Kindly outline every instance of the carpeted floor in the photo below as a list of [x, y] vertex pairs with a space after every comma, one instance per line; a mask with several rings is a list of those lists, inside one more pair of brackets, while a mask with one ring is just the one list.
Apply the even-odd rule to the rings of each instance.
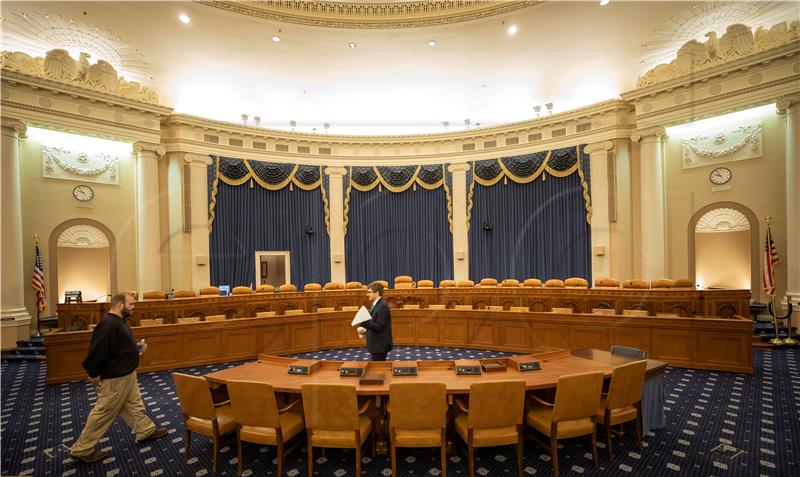
[[[593, 466], [588, 439], [581, 438], [565, 441], [559, 452], [562, 475], [613, 476], [800, 476], [800, 350], [754, 350], [754, 375], [668, 368], [665, 378], [667, 427], [645, 435], [645, 448], [638, 450], [631, 432], [614, 439], [615, 459], [610, 463], [604, 448], [600, 448], [601, 468]], [[72, 476], [210, 476], [211, 444], [204, 437], [194, 437], [189, 461], [184, 458], [182, 417], [169, 371], [143, 374], [138, 377], [147, 411], [157, 424], [172, 428], [168, 437], [143, 445], [137, 444], [130, 431], [119, 418], [98, 446], [111, 454], [104, 461], [86, 465], [69, 458], [67, 447], [78, 437], [95, 397], [94, 388], [85, 381], [46, 386], [46, 363], [2, 361], [2, 412], [0, 417], [1, 475]], [[400, 449], [398, 474], [405, 476], [440, 476], [437, 449]], [[476, 456], [477, 476], [515, 476], [515, 455], [513, 447], [480, 449]], [[506, 354], [473, 350], [421, 347], [397, 347], [388, 359], [432, 359], [479, 358]], [[341, 477], [354, 475], [354, 451], [329, 450], [316, 454], [315, 475]], [[275, 448], [245, 444], [244, 475], [276, 475]], [[525, 475], [552, 475], [548, 452], [526, 440]], [[228, 437], [223, 443], [217, 475], [236, 475], [235, 437]], [[377, 454], [375, 459], [363, 458], [362, 475], [380, 477], [391, 475], [389, 458]], [[287, 476], [305, 476], [307, 472], [305, 449], [303, 445], [289, 457], [284, 469]], [[367, 359], [363, 348], [311, 353], [302, 356], [340, 360]], [[462, 451], [449, 457], [448, 474], [455, 477], [469, 475]], [[238, 364], [233, 363], [180, 370], [199, 375]]]

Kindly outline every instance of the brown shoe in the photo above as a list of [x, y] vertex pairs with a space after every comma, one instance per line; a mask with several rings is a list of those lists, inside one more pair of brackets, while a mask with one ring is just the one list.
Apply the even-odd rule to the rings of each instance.
[[90, 463], [102, 460], [108, 456], [108, 451], [98, 450], [95, 449], [91, 454], [84, 456], [77, 455], [70, 453], [70, 456], [75, 459], [79, 460], [85, 463]]
[[168, 429], [165, 427], [156, 427], [149, 435], [138, 441], [139, 442], [144, 442], [161, 438], [168, 434]]

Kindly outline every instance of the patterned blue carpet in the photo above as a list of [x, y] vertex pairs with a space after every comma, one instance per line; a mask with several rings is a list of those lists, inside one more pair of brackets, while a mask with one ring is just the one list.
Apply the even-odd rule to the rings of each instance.
[[[773, 350], [754, 350], [754, 375], [668, 368], [665, 379], [667, 427], [644, 435], [645, 447], [640, 451], [631, 432], [614, 439], [615, 459], [610, 463], [603, 444], [599, 450], [601, 468], [593, 466], [588, 439], [567, 440], [558, 452], [563, 476], [800, 476], [800, 349]], [[169, 436], [145, 445], [137, 444], [130, 431], [119, 418], [98, 446], [111, 454], [103, 462], [80, 464], [69, 457], [67, 447], [78, 437], [96, 395], [87, 381], [45, 386], [46, 370], [44, 362], [2, 362], [1, 469], [1, 475], [72, 476], [211, 476], [211, 444], [201, 436], [192, 439], [191, 460], [185, 461], [182, 418], [169, 371], [148, 373], [138, 377], [147, 411], [158, 425], [171, 427]], [[398, 451], [398, 474], [406, 476], [440, 476], [437, 449], [402, 449]], [[476, 454], [477, 476], [515, 476], [515, 455], [513, 447], [479, 449]], [[388, 359], [431, 359], [480, 358], [506, 354], [471, 350], [421, 347], [397, 347]], [[341, 477], [354, 475], [354, 451], [330, 449], [316, 454], [315, 475]], [[245, 476], [276, 476], [275, 449], [246, 443], [244, 459]], [[552, 476], [549, 454], [531, 441], [526, 441], [524, 475]], [[217, 475], [236, 476], [235, 436], [224, 439]], [[363, 458], [362, 476], [383, 477], [391, 475], [389, 458], [377, 454], [375, 459]], [[283, 471], [290, 477], [307, 475], [305, 447], [301, 447], [288, 457]], [[302, 357], [353, 360], [368, 358], [363, 348], [306, 354]], [[461, 450], [448, 461], [448, 475], [467, 476], [466, 458]], [[238, 364], [233, 363], [180, 370], [199, 375]]]

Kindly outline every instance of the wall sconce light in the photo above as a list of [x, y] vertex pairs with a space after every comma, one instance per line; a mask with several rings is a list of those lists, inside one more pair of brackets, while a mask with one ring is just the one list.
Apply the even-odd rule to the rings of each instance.
[[545, 106], [548, 112], [548, 114], [552, 114], [553, 107], [553, 103], [551, 102], [549, 102], [545, 104]]
[[308, 235], [314, 235], [315, 233], [313, 226], [307, 226], [305, 229], [305, 233]]
[[482, 226], [483, 230], [488, 232], [493, 230], [493, 224], [491, 221], [487, 220], [485, 220], [484, 222], [483, 220]]

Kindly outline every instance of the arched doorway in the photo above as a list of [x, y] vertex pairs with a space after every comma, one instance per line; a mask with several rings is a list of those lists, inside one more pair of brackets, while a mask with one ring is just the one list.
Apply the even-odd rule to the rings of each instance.
[[82, 291], [82, 301], [107, 301], [107, 296], [115, 292], [117, 287], [116, 270], [116, 246], [114, 236], [105, 225], [90, 219], [72, 219], [64, 222], [55, 228], [50, 236], [49, 247], [51, 260], [50, 287], [55, 292], [53, 305], [64, 302], [64, 292], [70, 290]]
[[718, 202], [702, 208], [694, 214], [689, 224], [689, 266], [690, 276], [701, 288], [725, 288], [750, 289], [758, 284], [758, 220], [750, 209], [740, 204], [731, 202]]

